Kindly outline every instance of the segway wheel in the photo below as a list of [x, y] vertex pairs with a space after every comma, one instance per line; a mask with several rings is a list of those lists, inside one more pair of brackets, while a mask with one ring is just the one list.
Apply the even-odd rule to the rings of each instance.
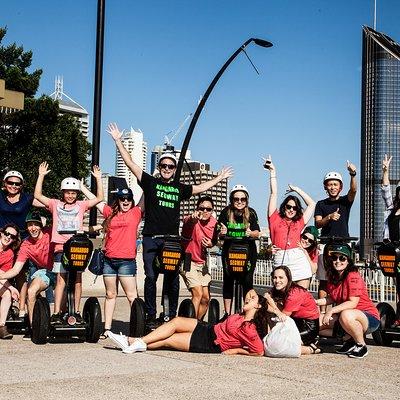
[[86, 324], [86, 341], [90, 343], [97, 343], [99, 339], [102, 332], [102, 321], [101, 308], [97, 298], [95, 297], [89, 297], [86, 301], [83, 310], [83, 318]]
[[146, 322], [145, 305], [143, 299], [137, 297], [133, 302], [131, 307], [130, 320], [130, 331], [129, 335], [132, 337], [140, 337], [144, 336], [146, 329]]
[[217, 324], [220, 319], [220, 306], [218, 300], [214, 298], [212, 298], [209, 303], [208, 312], [208, 322], [212, 324]]
[[393, 323], [395, 319], [395, 312], [392, 306], [387, 303], [379, 303], [377, 306], [380, 316], [380, 325], [378, 329], [372, 333], [373, 338], [376, 344], [386, 346], [390, 346], [393, 340], [393, 337], [385, 332]]
[[50, 309], [48, 301], [42, 297], [38, 297], [36, 300], [33, 312], [32, 321], [32, 326], [31, 339], [33, 343], [38, 344], [46, 344], [50, 325]]
[[182, 317], [191, 318], [196, 318], [194, 305], [191, 299], [184, 299], [181, 303], [178, 310], [178, 316]]

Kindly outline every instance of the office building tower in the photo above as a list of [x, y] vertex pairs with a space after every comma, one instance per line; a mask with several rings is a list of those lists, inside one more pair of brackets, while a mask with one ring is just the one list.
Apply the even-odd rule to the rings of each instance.
[[[207, 191], [196, 196], [193, 196], [188, 200], [181, 202], [181, 220], [183, 216], [191, 214], [196, 208], [196, 203], [199, 197], [199, 196], [210, 195], [214, 201], [214, 210], [217, 216], [219, 215], [221, 211], [227, 204], [227, 194], [228, 180], [225, 179]], [[213, 179], [218, 175], [218, 171], [212, 171], [209, 164], [196, 161], [188, 161], [189, 167], [184, 164], [181, 175], [180, 182], [186, 184], [198, 184]]]
[[400, 45], [385, 34], [376, 31], [369, 27], [363, 26], [362, 76], [361, 138], [361, 167], [360, 244], [360, 254], [366, 258], [373, 257], [373, 243], [382, 240], [385, 207], [380, 190], [382, 175], [382, 161], [385, 154], [393, 155], [393, 159], [390, 168], [390, 181], [393, 195], [397, 184], [400, 179]]
[[[147, 148], [147, 143], [143, 139], [143, 134], [141, 130], [136, 130], [131, 127], [130, 131], [123, 134], [121, 140], [124, 146], [135, 162], [137, 164], [146, 172]], [[123, 160], [118, 150], [116, 150], [116, 167], [115, 176], [125, 178], [128, 185], [132, 190], [134, 194], [134, 198], [136, 203], [139, 201], [142, 191], [137, 182], [136, 178], [126, 165]]]
[[89, 123], [89, 115], [85, 108], [83, 107], [70, 97], [64, 93], [63, 88], [63, 78], [58, 75], [55, 79], [55, 91], [49, 96], [53, 99], [58, 101], [59, 105], [59, 111], [61, 115], [69, 114], [76, 118], [80, 126], [80, 131], [84, 137], [88, 137]]

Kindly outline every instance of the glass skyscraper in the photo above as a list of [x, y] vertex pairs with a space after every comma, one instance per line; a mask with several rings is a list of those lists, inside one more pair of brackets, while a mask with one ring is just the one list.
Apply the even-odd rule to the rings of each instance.
[[373, 253], [373, 243], [382, 240], [384, 213], [385, 208], [380, 190], [382, 175], [382, 161], [385, 154], [393, 156], [390, 169], [390, 181], [393, 194], [400, 177], [400, 45], [386, 35], [364, 25], [363, 30], [362, 72], [361, 140], [361, 191], [360, 222], [360, 244], [361, 256], [369, 258]]

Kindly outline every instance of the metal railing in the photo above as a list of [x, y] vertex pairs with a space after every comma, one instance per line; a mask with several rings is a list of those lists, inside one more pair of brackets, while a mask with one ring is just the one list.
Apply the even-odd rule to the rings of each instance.
[[[376, 302], [396, 302], [396, 292], [394, 279], [389, 277], [385, 277], [379, 269], [360, 268], [359, 271], [366, 283], [368, 292], [371, 299]], [[272, 260], [267, 260], [259, 259], [256, 266], [253, 283], [257, 286], [268, 287], [272, 286], [271, 274], [272, 270]], [[222, 282], [223, 278], [223, 270], [221, 257], [213, 252], [208, 255], [208, 263], [212, 279], [213, 281]], [[317, 281], [313, 275], [309, 290], [312, 292], [318, 292], [318, 279]]]

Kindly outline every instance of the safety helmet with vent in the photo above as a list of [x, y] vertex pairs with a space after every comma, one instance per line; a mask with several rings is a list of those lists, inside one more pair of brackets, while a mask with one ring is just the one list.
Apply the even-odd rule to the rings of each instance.
[[333, 171], [331, 171], [326, 174], [323, 181], [324, 185], [328, 180], [337, 180], [341, 182], [343, 185], [343, 180], [341, 174], [337, 172]]
[[249, 198], [249, 194], [248, 190], [245, 186], [241, 184], [238, 184], [233, 186], [230, 192], [229, 199], [230, 197], [230, 201], [232, 204], [233, 198], [233, 194], [236, 192], [240, 191], [244, 192], [247, 198]]
[[75, 178], [71, 177], [69, 177], [64, 179], [63, 179], [61, 183], [61, 190], [71, 190], [80, 191], [80, 181]]
[[24, 180], [24, 179], [21, 173], [15, 170], [10, 170], [12, 171], [7, 172], [4, 177], [3, 179], [6, 180], [10, 177], [16, 177], [20, 179], [23, 184]]

